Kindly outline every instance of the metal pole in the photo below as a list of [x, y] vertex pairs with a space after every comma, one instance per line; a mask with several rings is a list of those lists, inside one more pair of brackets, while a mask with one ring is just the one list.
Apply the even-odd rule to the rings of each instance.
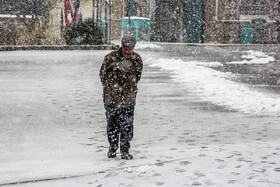
[[109, 13], [110, 11], [109, 15], [110, 13], [109, 24], [109, 42], [111, 45], [111, 31], [112, 17], [112, 5], [113, 1], [112, 3], [113, 0], [110, 0], [110, 8]]
[[215, 14], [215, 20], [218, 21], [218, 14], [219, 4], [219, 0], [216, 0]]
[[131, 25], [131, 18], [130, 20], [131, 12], [131, 0], [128, 0], [129, 3], [129, 7], [128, 12], [129, 10], [128, 14], [129, 18], [129, 23], [128, 21], [129, 25], [129, 33], [130, 35]]
[[105, 1], [105, 5], [104, 3], [105, 7], [104, 6], [105, 12], [104, 10], [105, 14], [105, 19], [104, 17], [105, 20], [105, 24], [108, 20], [106, 19], [108, 19], [107, 15], [108, 17], [107, 13], [108, 9], [107, 10], [108, 6], [108, 2]]
[[99, 4], [100, 10], [100, 20], [102, 20], [102, 0], [100, 0], [100, 6]]
[[104, 7], [105, 9], [104, 13], [105, 11], [105, 15], [104, 22], [105, 22], [104, 27], [104, 37], [107, 44], [108, 42], [108, 14], [107, 16], [109, 3], [108, 1], [105, 1]]
[[99, 11], [99, 0], [96, 0], [96, 6], [97, 10], [95, 11], [97, 11], [96, 16], [96, 23], [98, 23]]
[[95, 15], [95, 0], [92, 0], [93, 4], [93, 11], [92, 18], [94, 21]]

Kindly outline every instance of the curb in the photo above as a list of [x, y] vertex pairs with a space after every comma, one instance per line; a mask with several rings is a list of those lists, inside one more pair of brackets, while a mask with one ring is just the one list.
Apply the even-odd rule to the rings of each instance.
[[159, 42], [150, 42], [152, 43], [161, 46], [192, 46], [203, 47], [207, 46], [220, 47], [244, 47], [261, 46], [280, 46], [280, 44], [279, 43], [263, 44], [231, 44], [215, 43], [175, 43]]
[[32, 50], [114, 50], [119, 48], [119, 46], [117, 45], [43, 45], [41, 46], [0, 46], [0, 51], [15, 51]]

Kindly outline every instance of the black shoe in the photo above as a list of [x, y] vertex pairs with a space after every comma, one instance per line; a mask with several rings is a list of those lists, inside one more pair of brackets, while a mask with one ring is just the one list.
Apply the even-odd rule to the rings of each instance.
[[133, 159], [133, 156], [131, 154], [127, 153], [122, 153], [121, 155], [121, 159], [129, 160]]
[[116, 156], [116, 151], [111, 149], [109, 149], [108, 156], [108, 158], [115, 158]]

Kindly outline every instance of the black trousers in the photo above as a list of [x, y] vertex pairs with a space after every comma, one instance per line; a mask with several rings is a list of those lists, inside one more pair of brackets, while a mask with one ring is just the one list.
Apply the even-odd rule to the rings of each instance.
[[134, 106], [132, 106], [125, 108], [118, 108], [105, 105], [107, 124], [107, 130], [108, 140], [110, 145], [110, 149], [112, 149], [116, 151], [118, 148], [119, 140], [120, 138], [120, 149], [121, 153], [128, 153], [129, 151], [130, 146], [130, 142], [133, 138], [133, 128], [134, 110]]

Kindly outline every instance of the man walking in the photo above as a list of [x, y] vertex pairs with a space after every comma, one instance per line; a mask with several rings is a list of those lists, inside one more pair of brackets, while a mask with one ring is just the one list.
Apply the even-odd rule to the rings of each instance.
[[108, 158], [115, 158], [119, 143], [120, 138], [120, 145], [121, 159], [131, 160], [134, 157], [129, 153], [130, 143], [133, 137], [133, 127], [134, 107], [136, 103], [137, 84], [141, 77], [143, 66], [142, 60], [139, 54], [133, 52], [137, 40], [132, 36], [124, 36], [122, 39], [122, 44], [121, 48], [106, 55], [102, 64], [100, 71], [100, 77], [103, 88], [103, 99], [106, 112], [105, 111], [107, 122], [107, 134], [110, 147], [109, 146]]

